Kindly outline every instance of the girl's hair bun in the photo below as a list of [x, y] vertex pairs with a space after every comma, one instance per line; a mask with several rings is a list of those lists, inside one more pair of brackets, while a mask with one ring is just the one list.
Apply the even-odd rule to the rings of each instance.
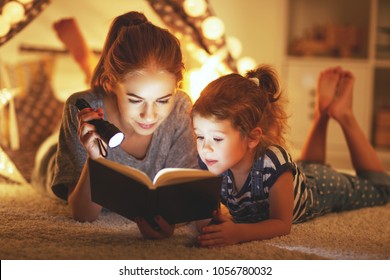
[[246, 78], [250, 79], [253, 81], [252, 79], [257, 78], [259, 82], [259, 86], [263, 92], [265, 92], [268, 96], [269, 101], [271, 102], [275, 102], [279, 98], [280, 94], [280, 90], [279, 81], [277, 75], [275, 71], [271, 66], [267, 65], [263, 65], [259, 67], [246, 73]]

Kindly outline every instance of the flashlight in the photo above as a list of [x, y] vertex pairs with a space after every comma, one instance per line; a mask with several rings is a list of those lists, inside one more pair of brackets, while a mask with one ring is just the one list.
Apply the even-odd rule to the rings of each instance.
[[[105, 120], [101, 119], [95, 119], [87, 122], [95, 126], [97, 132], [100, 136], [103, 141], [111, 148], [117, 147], [117, 146], [121, 144], [124, 139], [124, 133], [119, 130], [116, 126], [109, 122]], [[84, 99], [77, 99], [75, 105], [78, 109], [80, 111], [86, 108], [91, 108], [91, 107], [88, 102]]]

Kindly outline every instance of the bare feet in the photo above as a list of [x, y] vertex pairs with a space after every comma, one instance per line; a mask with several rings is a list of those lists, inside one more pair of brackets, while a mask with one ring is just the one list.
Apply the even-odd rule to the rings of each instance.
[[343, 71], [340, 75], [340, 77], [336, 94], [328, 108], [328, 114], [342, 125], [344, 120], [352, 116], [353, 114], [352, 102], [353, 98], [353, 87], [355, 79], [354, 75], [349, 71]]
[[317, 84], [316, 111], [318, 111], [320, 115], [326, 115], [329, 107], [335, 97], [340, 75], [342, 72], [342, 67], [335, 67], [331, 68], [325, 70], [320, 73]]

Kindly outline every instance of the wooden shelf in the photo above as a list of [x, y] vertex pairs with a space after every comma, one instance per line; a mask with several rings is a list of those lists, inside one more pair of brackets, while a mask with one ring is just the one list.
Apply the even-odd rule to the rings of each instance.
[[[288, 0], [287, 10], [286, 43], [285, 61], [283, 69], [284, 80], [287, 84], [287, 90], [291, 107], [292, 115], [290, 123], [292, 134], [292, 141], [298, 144], [296, 148], [299, 149], [311, 120], [306, 117], [310, 115], [311, 94], [315, 88], [318, 73], [325, 68], [339, 65], [352, 71], [356, 77], [354, 100], [354, 111], [366, 135], [375, 143], [375, 134], [377, 127], [376, 119], [378, 110], [384, 106], [390, 108], [390, 0], [347, 0], [343, 1], [335, 0]], [[325, 52], [321, 53], [322, 42], [332, 42], [334, 33], [328, 31], [324, 31], [324, 27], [332, 29], [332, 25], [345, 26], [351, 25], [356, 30], [363, 30], [360, 45], [360, 53], [349, 52], [349, 57], [335, 56]], [[333, 124], [329, 128], [328, 148], [341, 166], [350, 160], [344, 137], [337, 125]], [[390, 171], [390, 148], [375, 147], [386, 168]], [[297, 40], [307, 43], [308, 51], [301, 51], [310, 55], [296, 55], [291, 50], [291, 46]], [[319, 53], [315, 53], [316, 44], [309, 44], [316, 41], [321, 43], [317, 45]], [[323, 38], [324, 34], [331, 38]], [[379, 124], [383, 127], [383, 123]]]

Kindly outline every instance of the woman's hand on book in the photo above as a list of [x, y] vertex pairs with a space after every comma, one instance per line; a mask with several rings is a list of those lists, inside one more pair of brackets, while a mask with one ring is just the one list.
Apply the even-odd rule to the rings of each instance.
[[170, 225], [164, 218], [160, 216], [156, 216], [154, 219], [155, 223], [156, 223], [156, 227], [154, 227], [145, 220], [144, 218], [140, 217], [136, 218], [135, 221], [136, 222], [139, 229], [144, 238], [149, 239], [158, 239], [167, 238], [173, 235], [175, 225]]

